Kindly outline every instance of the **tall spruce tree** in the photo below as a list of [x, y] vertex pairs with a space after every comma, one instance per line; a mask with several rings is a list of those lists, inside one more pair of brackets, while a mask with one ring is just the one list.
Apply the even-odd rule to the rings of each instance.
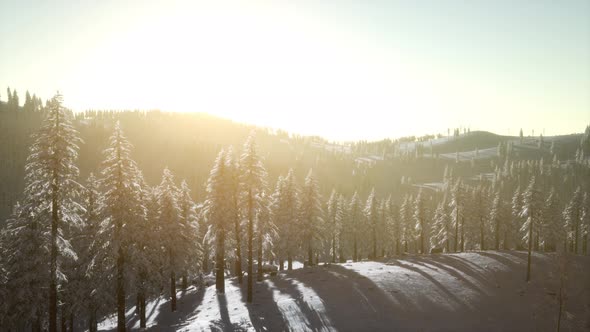
[[319, 237], [323, 221], [323, 211], [318, 183], [311, 169], [310, 169], [306, 177], [302, 191], [301, 204], [301, 227], [303, 238], [303, 243], [307, 252], [307, 265], [312, 267], [314, 260], [314, 244]]
[[117, 331], [122, 332], [126, 330], [125, 320], [126, 286], [126, 280], [130, 277], [129, 264], [129, 251], [134, 243], [134, 239], [142, 229], [140, 221], [144, 213], [145, 207], [142, 199], [141, 174], [137, 165], [131, 157], [132, 146], [124, 134], [118, 121], [109, 140], [109, 146], [104, 152], [105, 158], [102, 165], [100, 184], [103, 194], [101, 201], [101, 215], [103, 219], [99, 235], [104, 244], [103, 251], [99, 255], [104, 256], [103, 261], [109, 265], [105, 267], [114, 273], [117, 310]]
[[171, 307], [171, 311], [176, 311], [177, 307], [176, 286], [177, 272], [184, 268], [185, 252], [187, 245], [193, 245], [188, 241], [187, 234], [188, 230], [181, 216], [181, 211], [178, 202], [178, 189], [175, 184], [172, 172], [166, 167], [163, 172], [161, 183], [156, 190], [159, 207], [159, 234], [164, 250], [164, 269], [169, 272]]
[[367, 221], [371, 236], [371, 254], [369, 258], [373, 259], [377, 259], [377, 243], [378, 221], [378, 204], [374, 189], [373, 187], [367, 199], [364, 210], [365, 217]]
[[525, 192], [523, 192], [523, 202], [522, 209], [520, 213], [521, 218], [522, 217], [526, 219], [522, 226], [521, 231], [527, 232], [523, 239], [528, 244], [528, 252], [527, 267], [526, 282], [530, 281], [531, 275], [531, 257], [533, 246], [534, 236], [541, 214], [543, 201], [544, 201], [542, 192], [538, 188], [536, 179], [533, 175]]
[[425, 203], [422, 196], [423, 196], [422, 189], [420, 189], [418, 193], [414, 202], [414, 213], [415, 231], [418, 238], [418, 253], [423, 254], [425, 253], [426, 237], [426, 210]]
[[359, 247], [362, 236], [363, 231], [362, 227], [363, 221], [363, 209], [362, 204], [357, 192], [355, 191], [350, 201], [348, 211], [350, 226], [349, 228], [352, 236], [352, 247], [351, 249], [353, 261], [359, 261]]
[[67, 239], [62, 237], [62, 230], [66, 224], [79, 223], [81, 210], [77, 201], [77, 197], [82, 188], [77, 181], [79, 171], [75, 163], [81, 141], [71, 122], [71, 113], [62, 106], [62, 96], [58, 94], [50, 100], [46, 117], [39, 131], [33, 136], [34, 142], [30, 148], [30, 152], [25, 169], [26, 174], [25, 179], [26, 184], [24, 196], [36, 195], [40, 205], [35, 207], [35, 214], [43, 214], [47, 217], [40, 222], [51, 224], [50, 247], [49, 307], [49, 332], [57, 332], [58, 289], [62, 274], [60, 270], [60, 255], [65, 251], [71, 252], [71, 248]]
[[207, 216], [212, 227], [212, 231], [215, 241], [215, 264], [216, 286], [217, 292], [221, 294], [225, 293], [225, 255], [226, 245], [225, 240], [230, 227], [231, 214], [227, 212], [230, 208], [231, 199], [229, 187], [230, 183], [230, 174], [227, 169], [226, 152], [222, 149], [217, 156], [207, 182], [207, 198], [205, 204], [205, 208]]
[[[266, 181], [267, 173], [259, 156], [258, 156], [254, 133], [252, 133], [247, 139], [244, 145], [242, 154], [240, 158], [240, 172], [239, 176], [240, 184], [240, 204], [247, 220], [248, 263], [247, 270], [248, 275], [247, 286], [247, 302], [251, 304], [253, 297], [253, 280], [254, 276], [253, 271], [254, 236], [255, 222], [257, 218], [262, 218], [266, 208], [265, 204], [264, 195], [267, 185]], [[261, 223], [265, 221], [259, 220]]]

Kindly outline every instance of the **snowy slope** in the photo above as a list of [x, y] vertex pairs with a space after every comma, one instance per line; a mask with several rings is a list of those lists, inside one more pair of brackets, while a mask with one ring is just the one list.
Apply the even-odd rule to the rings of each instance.
[[[381, 262], [360, 262], [305, 268], [279, 274], [255, 285], [254, 304], [244, 304], [245, 290], [239, 288], [235, 279], [229, 281], [225, 295], [217, 295], [213, 285], [201, 291], [191, 288], [184, 294], [179, 293], [179, 312], [170, 313], [169, 303], [162, 299], [150, 302], [148, 309], [148, 331], [387, 331], [396, 330], [429, 331], [554, 331], [556, 325], [558, 284], [557, 265], [554, 254], [533, 254], [532, 282], [525, 283], [526, 252], [488, 251], [488, 252], [404, 257]], [[588, 331], [590, 322], [590, 256], [572, 257], [569, 266], [569, 276], [563, 326], [566, 331]], [[101, 330], [114, 330], [114, 322], [108, 320], [101, 323]], [[136, 330], [139, 322], [132, 316], [128, 325]]]

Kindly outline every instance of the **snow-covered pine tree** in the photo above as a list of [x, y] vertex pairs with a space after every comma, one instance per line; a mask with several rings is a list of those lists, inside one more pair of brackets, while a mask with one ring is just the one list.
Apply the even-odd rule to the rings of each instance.
[[502, 244], [503, 249], [506, 249], [506, 243], [502, 243], [502, 235], [506, 230], [506, 225], [505, 223], [508, 218], [502, 197], [501, 190], [497, 190], [495, 193], [490, 212], [490, 225], [492, 229], [492, 234], [494, 234], [494, 250], [500, 250], [500, 244]]
[[266, 255], [267, 259], [274, 259], [275, 255], [273, 251], [274, 244], [274, 240], [278, 238], [278, 232], [276, 226], [274, 225], [272, 215], [271, 216], [272, 200], [264, 191], [261, 195], [261, 207], [256, 217], [256, 227], [255, 231], [256, 235], [257, 253], [257, 280], [262, 281], [263, 276], [262, 265], [265, 257], [264, 253], [268, 253]]
[[542, 211], [542, 207], [544, 200], [542, 192], [538, 189], [535, 176], [532, 176], [528, 186], [525, 192], [523, 192], [523, 203], [520, 216], [526, 219], [521, 228], [521, 231], [527, 232], [523, 239], [528, 245], [528, 252], [527, 269], [526, 282], [530, 281], [531, 254], [533, 246], [534, 234], [538, 225]]
[[579, 242], [580, 234], [580, 227], [582, 214], [582, 203], [583, 195], [579, 186], [578, 186], [571, 199], [565, 208], [563, 212], [563, 216], [565, 220], [566, 224], [566, 228], [568, 233], [568, 237], [570, 249], [574, 254], [578, 254], [580, 245], [580, 240]]
[[130, 263], [134, 274], [135, 286], [137, 293], [137, 310], [140, 322], [140, 328], [146, 328], [146, 300], [151, 295], [159, 294], [164, 283], [168, 280], [167, 276], [163, 275], [166, 258], [162, 253], [163, 242], [160, 236], [160, 206], [157, 188], [150, 188], [142, 179], [141, 192], [141, 199], [145, 207], [145, 215], [144, 220], [140, 222], [141, 227], [136, 234], [130, 255], [131, 259]]
[[363, 207], [357, 192], [355, 191], [350, 201], [348, 211], [350, 225], [349, 228], [351, 233], [352, 243], [352, 247], [351, 249], [353, 261], [359, 261], [359, 243], [362, 237], [363, 229], [362, 225], [363, 223]]
[[348, 203], [345, 197], [341, 194], [338, 196], [335, 216], [336, 220], [335, 221], [337, 238], [338, 244], [337, 242], [339, 261], [341, 263], [345, 263], [346, 259], [344, 251], [345, 245], [345, 232], [344, 228], [348, 221]]
[[242, 266], [243, 260], [243, 244], [242, 240], [243, 236], [243, 229], [242, 222], [245, 217], [241, 215], [240, 202], [241, 189], [240, 186], [240, 173], [241, 171], [239, 161], [235, 155], [233, 147], [231, 145], [226, 152], [226, 168], [228, 183], [227, 189], [229, 197], [228, 213], [230, 216], [233, 227], [232, 234], [233, 232], [233, 246], [236, 248], [231, 253], [234, 259], [234, 273], [238, 279], [238, 283], [242, 285], [243, 277], [243, 270]]
[[82, 193], [80, 202], [85, 211], [82, 215], [80, 224], [64, 227], [63, 234], [69, 238], [73, 249], [77, 254], [78, 260], [71, 259], [64, 261], [63, 267], [67, 283], [60, 291], [61, 299], [62, 326], [67, 319], [71, 330], [75, 323], [75, 318], [79, 316], [88, 317], [90, 331], [97, 331], [97, 311], [106, 307], [110, 300], [106, 295], [106, 288], [101, 282], [102, 275], [100, 266], [92, 266], [97, 249], [93, 244], [93, 240], [98, 232], [100, 225], [100, 194], [96, 177], [91, 173], [85, 184], [85, 188]]
[[582, 253], [587, 255], [589, 251], [590, 241], [590, 194], [587, 192], [585, 192], [582, 201], [582, 210], [581, 225], [581, 229]]
[[560, 210], [560, 204], [558, 196], [553, 187], [551, 189], [543, 207], [541, 215], [541, 221], [539, 225], [541, 236], [541, 246], [544, 251], [552, 251], [564, 248], [563, 244], [566, 238], [566, 230]]
[[423, 197], [422, 189], [420, 188], [416, 197], [413, 203], [414, 207], [413, 211], [414, 227], [415, 234], [418, 239], [418, 253], [423, 254], [425, 253], [426, 237], [425, 232], [426, 234], [426, 210], [425, 203]]
[[377, 243], [378, 221], [378, 201], [375, 194], [375, 190], [373, 187], [367, 199], [364, 209], [364, 213], [368, 226], [370, 230], [371, 238], [371, 254], [369, 255], [369, 259], [377, 259]]
[[487, 205], [487, 194], [486, 190], [480, 179], [480, 183], [474, 188], [472, 200], [473, 213], [473, 217], [476, 221], [478, 229], [479, 250], [486, 250], [486, 244], [485, 240], [488, 227], [488, 221], [487, 214], [488, 216]]
[[[520, 185], [517, 186], [512, 196], [511, 204], [512, 218], [512, 224], [510, 228], [517, 234], [520, 229], [522, 223], [522, 219], [520, 215], [521, 210], [523, 205], [522, 196]], [[511, 237], [511, 241], [514, 245], [515, 249], [519, 249], [520, 245], [520, 239], [513, 234]]]
[[323, 223], [323, 211], [318, 183], [313, 173], [312, 169], [310, 169], [305, 179], [301, 197], [301, 227], [303, 238], [304, 247], [307, 252], [307, 266], [313, 266], [314, 246], [320, 236]]
[[171, 303], [171, 311], [176, 311], [177, 302], [176, 293], [176, 286], [177, 272], [183, 270], [186, 265], [186, 248], [193, 245], [187, 235], [190, 232], [182, 219], [181, 212], [178, 202], [178, 189], [175, 184], [172, 172], [168, 168], [164, 168], [161, 182], [156, 191], [160, 210], [159, 215], [158, 231], [164, 253], [164, 270], [169, 273], [169, 279]]
[[446, 192], [442, 200], [438, 205], [434, 215], [433, 224], [431, 231], [432, 232], [431, 243], [432, 248], [436, 248], [441, 249], [445, 252], [450, 252], [450, 246], [452, 227], [452, 219], [448, 210], [447, 197]]
[[201, 251], [201, 246], [198, 240], [199, 226], [197, 219], [197, 214], [195, 210], [195, 204], [191, 197], [191, 191], [186, 181], [182, 180], [179, 192], [178, 204], [181, 212], [181, 218], [184, 224], [187, 241], [186, 246], [184, 249], [185, 262], [186, 266], [183, 268], [182, 287], [185, 291], [188, 287], [188, 280], [191, 274], [198, 272], [200, 263]]
[[25, 168], [26, 175], [25, 180], [26, 184], [24, 197], [35, 195], [40, 204], [35, 208], [34, 214], [43, 214], [47, 217], [39, 222], [51, 224], [50, 247], [49, 307], [49, 332], [57, 332], [58, 291], [59, 283], [63, 281], [62, 274], [60, 270], [60, 256], [66, 252], [71, 256], [75, 256], [67, 240], [60, 235], [65, 224], [79, 224], [81, 209], [76, 199], [82, 188], [77, 181], [79, 171], [75, 163], [81, 141], [79, 134], [74, 128], [71, 122], [71, 113], [62, 106], [62, 96], [58, 94], [52, 98], [48, 108], [46, 117], [40, 129], [33, 137], [34, 141], [31, 147]]
[[410, 246], [414, 239], [413, 234], [414, 229], [413, 226], [413, 200], [412, 195], [406, 194], [401, 204], [399, 213], [401, 230], [401, 241], [403, 244], [403, 252], [407, 253], [411, 250]]
[[[49, 225], [44, 221], [49, 217], [49, 213], [37, 207], [44, 203], [36, 199], [36, 196], [26, 196], [22, 205], [17, 203], [1, 234], [4, 253], [2, 258], [5, 268], [5, 283], [6, 295], [1, 303], [5, 310], [2, 326], [8, 329], [24, 330], [26, 325], [30, 325], [33, 332], [40, 332], [44, 323], [48, 297], [47, 286], [49, 282], [50, 238], [51, 231]], [[41, 210], [41, 214], [36, 213]]]
[[395, 205], [391, 199], [389, 203], [388, 220], [388, 231], [390, 240], [392, 241], [391, 246], [391, 255], [400, 255], [401, 229], [399, 213], [399, 206]]
[[229, 178], [230, 174], [227, 169], [226, 154], [223, 148], [218, 154], [210, 173], [207, 183], [207, 198], [205, 204], [205, 209], [208, 220], [212, 228], [211, 236], [215, 237], [215, 264], [216, 286], [217, 292], [221, 294], [225, 293], [225, 254], [226, 246], [225, 241], [227, 233], [231, 226], [229, 223], [232, 215], [228, 212], [231, 210], [231, 199], [229, 187]]
[[329, 199], [327, 203], [326, 214], [326, 237], [329, 242], [329, 253], [331, 256], [331, 262], [334, 263], [336, 262], [337, 251], [336, 246], [336, 235], [337, 237], [336, 227], [338, 200], [338, 195], [335, 189], [332, 189]]
[[297, 240], [299, 233], [297, 225], [299, 222], [300, 195], [295, 180], [295, 176], [291, 168], [285, 178], [279, 178], [273, 197], [273, 215], [275, 219], [275, 225], [279, 228], [280, 248], [280, 252], [279, 263], [281, 267], [284, 259], [287, 258], [287, 269], [292, 271], [292, 263], [293, 259], [296, 254], [298, 245]]
[[390, 195], [387, 199], [383, 199], [379, 200], [378, 205], [378, 212], [377, 235], [377, 239], [378, 249], [377, 251], [380, 256], [385, 258], [386, 244], [391, 242], [388, 236], [387, 230], [389, 205], [391, 201]]
[[142, 229], [141, 219], [144, 214], [145, 207], [141, 197], [141, 173], [135, 162], [131, 157], [132, 145], [125, 136], [118, 121], [109, 140], [109, 147], [104, 151], [105, 159], [102, 164], [100, 184], [102, 195], [100, 204], [101, 208], [100, 214], [103, 219], [99, 233], [102, 242], [101, 251], [97, 255], [97, 260], [104, 264], [104, 268], [112, 273], [115, 280], [115, 284], [117, 308], [117, 331], [122, 332], [126, 330], [125, 320], [126, 280], [130, 277], [128, 251], [133, 244], [136, 236]]
[[254, 131], [250, 135], [245, 142], [239, 164], [240, 198], [240, 206], [247, 221], [247, 254], [248, 262], [247, 271], [248, 275], [247, 286], [247, 302], [251, 304], [253, 296], [253, 280], [254, 276], [253, 272], [254, 234], [256, 218], [261, 217], [266, 208], [264, 199], [264, 195], [267, 185], [266, 179], [267, 174], [261, 159], [257, 152], [257, 147], [255, 141]]
[[463, 233], [464, 231], [464, 216], [465, 196], [463, 186], [461, 180], [458, 178], [451, 192], [451, 199], [449, 203], [449, 207], [451, 208], [452, 212], [451, 212], [454, 231], [454, 252], [463, 251], [464, 241]]
[[94, 332], [98, 331], [98, 312], [102, 307], [110, 301], [106, 294], [106, 288], [103, 282], [103, 278], [104, 272], [101, 264], [95, 264], [94, 259], [98, 251], [102, 244], [96, 236], [100, 228], [101, 219], [100, 212], [102, 208], [100, 205], [101, 201], [97, 178], [91, 173], [85, 183], [85, 188], [82, 198], [82, 204], [85, 208], [85, 212], [82, 216], [82, 227], [78, 239], [72, 243], [79, 257], [78, 261], [79, 283], [75, 286], [81, 295], [81, 310], [85, 313], [88, 318], [88, 328], [89, 332]]

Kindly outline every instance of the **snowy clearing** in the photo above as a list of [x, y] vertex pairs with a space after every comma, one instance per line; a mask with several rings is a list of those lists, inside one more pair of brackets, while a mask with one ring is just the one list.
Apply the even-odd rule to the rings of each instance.
[[[193, 286], [185, 293], [179, 292], [179, 311], [171, 314], [169, 302], [162, 298], [149, 302], [148, 309], [148, 331], [389, 331], [393, 329], [431, 331], [494, 331], [498, 330], [517, 331], [555, 331], [558, 308], [557, 303], [558, 285], [557, 262], [554, 254], [533, 254], [532, 279], [530, 283], [524, 282], [526, 263], [526, 252], [488, 251], [486, 252], [419, 256], [407, 255], [401, 258], [377, 262], [372, 261], [327, 265], [282, 272], [255, 284], [254, 304], [245, 304], [245, 288], [240, 289], [235, 278], [228, 280], [225, 295], [217, 295], [212, 285], [199, 292]], [[582, 331], [590, 329], [590, 256], [572, 256], [568, 269], [569, 280], [563, 322], [564, 330]], [[128, 326], [136, 331], [139, 323], [133, 309], [129, 309]], [[99, 327], [101, 331], [115, 330], [115, 321], [113, 317], [102, 322]]]

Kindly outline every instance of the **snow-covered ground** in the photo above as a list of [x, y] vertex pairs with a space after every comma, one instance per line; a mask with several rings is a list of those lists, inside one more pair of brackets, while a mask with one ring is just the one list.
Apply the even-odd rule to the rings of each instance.
[[[423, 331], [555, 331], [558, 309], [559, 280], [556, 258], [554, 254], [533, 254], [532, 281], [525, 283], [526, 252], [488, 251], [486, 252], [416, 256], [408, 255], [401, 258], [378, 262], [364, 262], [336, 264], [286, 271], [255, 284], [253, 304], [245, 304], [245, 288], [238, 285], [234, 278], [226, 282], [226, 294], [217, 295], [213, 285], [199, 291], [192, 287], [184, 293], [179, 292], [179, 311], [171, 313], [168, 301], [161, 298], [148, 303], [148, 331], [383, 331], [400, 330]], [[564, 331], [586, 331], [590, 329], [590, 256], [571, 257], [568, 271], [567, 294], [562, 325]], [[100, 330], [114, 330], [114, 318], [101, 323]], [[129, 324], [135, 331], [139, 324], [131, 309]]]

